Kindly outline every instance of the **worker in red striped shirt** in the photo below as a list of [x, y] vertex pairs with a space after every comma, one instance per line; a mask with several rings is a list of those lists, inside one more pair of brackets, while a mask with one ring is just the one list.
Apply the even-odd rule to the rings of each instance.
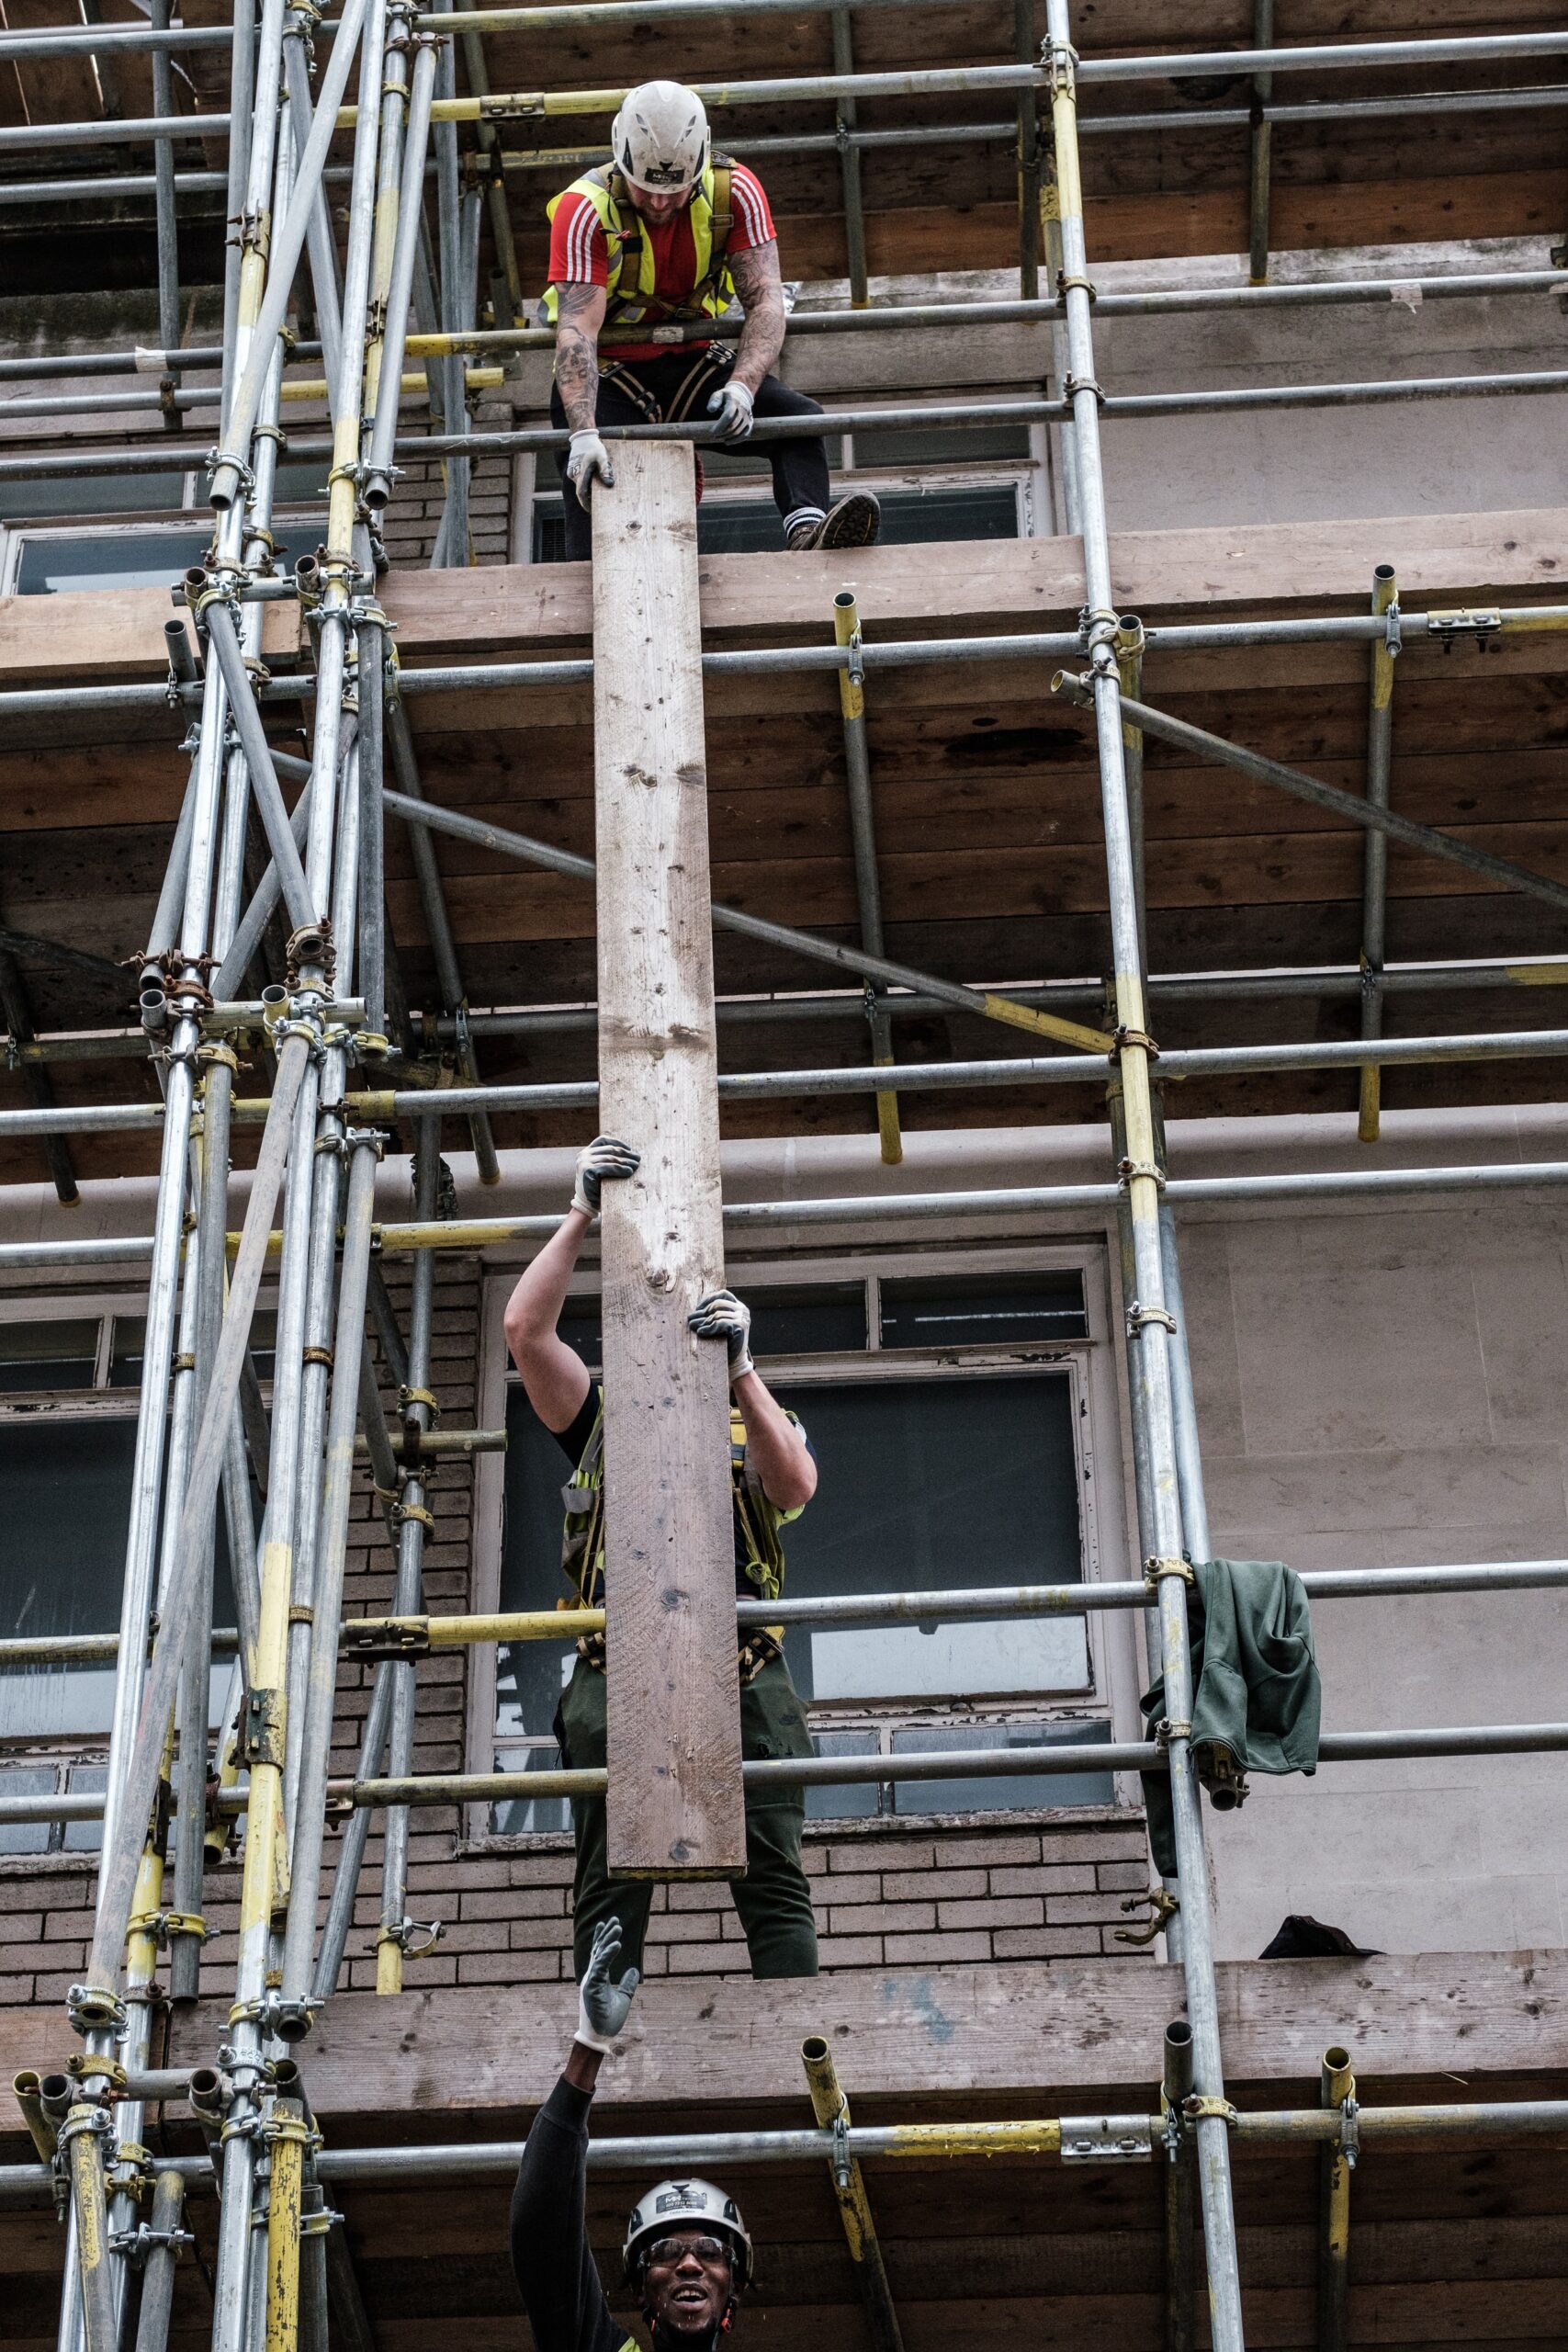
[[[571, 436], [561, 464], [568, 560], [586, 560], [592, 550], [587, 504], [595, 480], [613, 488], [614, 470], [602, 425], [717, 418], [721, 441], [739, 450], [755, 419], [822, 414], [819, 404], [783, 384], [773, 373], [786, 330], [776, 233], [762, 184], [744, 165], [713, 153], [705, 111], [696, 94], [676, 83], [655, 80], [628, 94], [614, 121], [611, 163], [589, 172], [551, 201], [550, 276], [543, 310], [558, 332], [551, 418]], [[812, 435], [768, 443], [774, 492], [788, 548], [829, 549], [868, 545], [876, 537], [880, 514], [874, 498], [861, 491], [832, 503], [825, 443]], [[736, 297], [745, 312], [739, 347], [683, 339], [682, 326], [723, 312]]]

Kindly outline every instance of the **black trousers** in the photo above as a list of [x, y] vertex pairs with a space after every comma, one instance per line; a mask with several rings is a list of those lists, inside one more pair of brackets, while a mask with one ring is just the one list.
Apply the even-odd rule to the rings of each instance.
[[[706, 400], [726, 381], [734, 363], [734, 352], [718, 345], [694, 355], [687, 348], [676, 348], [656, 359], [617, 363], [600, 378], [596, 420], [601, 427], [661, 421], [707, 423]], [[775, 502], [784, 524], [821, 518], [831, 498], [825, 445], [818, 437], [767, 444]], [[566, 479], [567, 449], [556, 453], [565, 504], [566, 560], [587, 560], [592, 552], [590, 518]], [[819, 404], [769, 375], [755, 392], [754, 413], [758, 419], [823, 413]], [[551, 418], [558, 430], [569, 424], [558, 388], [552, 384]], [[702, 452], [705, 467], [723, 451], [706, 444]]]

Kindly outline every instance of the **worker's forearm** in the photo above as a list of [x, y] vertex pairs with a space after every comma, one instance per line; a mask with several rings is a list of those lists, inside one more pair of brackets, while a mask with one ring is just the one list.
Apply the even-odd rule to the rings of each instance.
[[772, 284], [761, 289], [748, 305], [732, 378], [755, 393], [767, 375], [773, 371], [782, 353], [786, 322], [781, 287]]
[[568, 286], [558, 289], [555, 376], [569, 423], [574, 431], [592, 429], [596, 422], [598, 381], [597, 327], [583, 313], [602, 307], [603, 288]]
[[770, 1501], [780, 1510], [794, 1510], [810, 1499], [817, 1484], [816, 1465], [800, 1429], [774, 1400], [760, 1375], [753, 1371], [742, 1374], [733, 1385], [734, 1399], [746, 1425], [748, 1459]]
[[573, 2039], [561, 2078], [577, 2089], [592, 2096], [595, 2090], [603, 2058], [602, 2052]]
[[505, 1318], [507, 1339], [514, 1352], [530, 1339], [556, 1331], [582, 1242], [591, 1227], [592, 1219], [586, 1212], [574, 1206], [523, 1273], [508, 1305]]

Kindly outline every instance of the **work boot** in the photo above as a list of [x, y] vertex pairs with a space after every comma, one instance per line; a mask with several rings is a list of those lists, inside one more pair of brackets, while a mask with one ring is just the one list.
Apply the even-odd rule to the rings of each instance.
[[870, 546], [877, 540], [881, 511], [876, 498], [869, 492], [855, 492], [840, 500], [818, 523], [800, 523], [790, 532], [787, 544], [791, 551], [832, 550]]

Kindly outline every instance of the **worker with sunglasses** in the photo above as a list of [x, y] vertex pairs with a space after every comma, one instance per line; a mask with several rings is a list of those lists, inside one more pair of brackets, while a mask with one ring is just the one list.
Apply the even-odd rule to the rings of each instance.
[[[613, 1917], [600, 1923], [581, 1986], [579, 2023], [564, 2071], [536, 2118], [526, 2142], [513, 2199], [510, 2234], [513, 2265], [537, 2352], [641, 2352], [637, 2338], [613, 2318], [589, 2243], [585, 2221], [588, 2119], [602, 2062], [626, 2023], [639, 1977], [634, 1967], [618, 1975], [620, 1922]], [[751, 2270], [751, 2244], [738, 2208], [725, 2191], [699, 2178], [665, 2179], [645, 2194], [631, 2211], [623, 2248], [624, 2278], [638, 2304], [654, 2352], [712, 2352], [729, 2332]]]

